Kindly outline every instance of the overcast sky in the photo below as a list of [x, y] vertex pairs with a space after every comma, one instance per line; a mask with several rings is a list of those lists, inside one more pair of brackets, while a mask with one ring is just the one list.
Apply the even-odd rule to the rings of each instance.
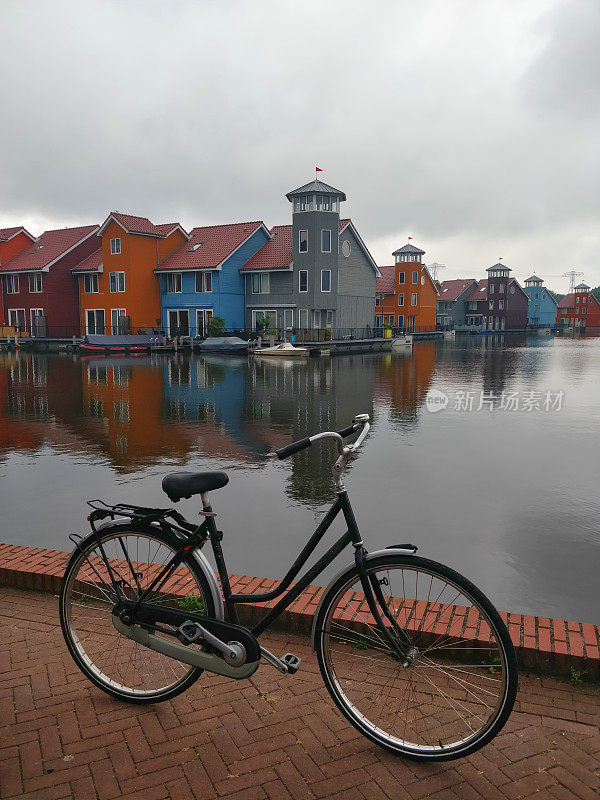
[[554, 289], [565, 291], [568, 282], [559, 275], [569, 269], [581, 270], [592, 287], [600, 283], [600, 101], [600, 3], [596, 0], [519, 0], [361, 1], [275, 2], [92, 0], [0, 0], [0, 225], [24, 224], [36, 235], [46, 228], [102, 221], [112, 209], [149, 217], [154, 223], [180, 221], [185, 226], [263, 219], [268, 226], [289, 222], [292, 213], [284, 193], [312, 179], [315, 165], [323, 168], [322, 179], [347, 192], [342, 214], [352, 218], [379, 265], [391, 263], [390, 253], [410, 237], [426, 251], [425, 261], [447, 264], [443, 277], [480, 277], [500, 256], [520, 280], [535, 271]]

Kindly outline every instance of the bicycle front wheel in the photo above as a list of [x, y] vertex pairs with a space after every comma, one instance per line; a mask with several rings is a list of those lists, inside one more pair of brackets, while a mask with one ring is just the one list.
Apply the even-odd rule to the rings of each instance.
[[468, 755], [486, 744], [500, 731], [511, 712], [517, 689], [517, 667], [513, 648], [506, 626], [490, 602], [472, 583], [448, 567], [420, 557], [387, 554], [366, 561], [368, 577], [380, 587], [391, 620], [382, 613], [387, 631], [403, 646], [403, 657], [389, 642], [369, 611], [357, 570], [350, 567], [331, 588], [324, 599], [316, 623], [316, 647], [320, 669], [329, 692], [343, 715], [367, 738], [394, 753], [421, 760], [447, 760]]
[[[121, 634], [113, 624], [112, 609], [119, 600], [112, 583], [111, 574], [119, 582], [121, 594], [127, 599], [135, 600], [145, 591], [176, 552], [175, 546], [162, 538], [159, 532], [139, 531], [127, 524], [111, 526], [100, 533], [100, 543], [91, 535], [72, 555], [63, 578], [60, 599], [60, 617], [63, 634], [71, 655], [82, 672], [97, 686], [109, 694], [124, 700], [141, 703], [166, 700], [186, 690], [203, 671], [145, 647]], [[166, 583], [149, 594], [147, 602], [179, 610], [183, 609], [213, 616], [215, 611], [207, 580], [199, 566], [191, 557], [175, 568]]]

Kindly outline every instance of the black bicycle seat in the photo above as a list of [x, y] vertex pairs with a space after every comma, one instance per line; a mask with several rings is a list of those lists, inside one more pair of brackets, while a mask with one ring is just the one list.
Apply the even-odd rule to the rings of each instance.
[[183, 498], [189, 499], [191, 496], [203, 493], [224, 487], [228, 483], [229, 479], [227, 474], [219, 471], [213, 472], [190, 472], [172, 473], [164, 477], [162, 481], [162, 488], [172, 502], [177, 502]]

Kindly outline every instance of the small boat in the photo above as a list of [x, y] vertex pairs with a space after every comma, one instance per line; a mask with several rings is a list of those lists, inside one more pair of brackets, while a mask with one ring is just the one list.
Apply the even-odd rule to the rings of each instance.
[[[163, 340], [162, 336], [152, 335], [137, 335], [130, 334], [126, 335], [86, 335], [83, 341], [80, 345], [80, 351], [87, 353], [99, 353], [103, 352], [118, 353], [144, 353], [150, 350], [163, 345]], [[168, 350], [173, 350], [175, 345], [171, 345]]]
[[406, 347], [412, 347], [413, 341], [413, 336], [409, 334], [405, 334], [394, 337], [391, 341], [391, 346], [392, 350], [398, 349]]
[[236, 337], [231, 337], [209, 337], [199, 344], [199, 348], [201, 352], [216, 352], [233, 353], [248, 350], [248, 342]]
[[262, 357], [264, 356], [271, 357], [290, 357], [295, 358], [302, 357], [306, 357], [310, 355], [308, 348], [300, 346], [295, 346], [291, 343], [286, 341], [275, 346], [254, 350], [254, 355]]

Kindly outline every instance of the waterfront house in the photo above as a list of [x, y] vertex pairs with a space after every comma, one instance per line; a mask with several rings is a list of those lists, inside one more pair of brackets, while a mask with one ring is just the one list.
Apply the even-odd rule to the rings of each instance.
[[526, 330], [529, 298], [517, 281], [510, 276], [511, 269], [502, 263], [497, 263], [486, 270], [489, 278], [480, 281], [467, 298], [467, 326], [479, 330]]
[[316, 179], [285, 195], [292, 206], [292, 225], [274, 227], [270, 232], [271, 238], [241, 269], [245, 282], [246, 327], [256, 329], [268, 318], [271, 327], [281, 330], [294, 328], [301, 331], [301, 335], [309, 338], [321, 329], [335, 330], [335, 335], [350, 335], [358, 328], [362, 334], [373, 325], [375, 301], [375, 280], [379, 273], [377, 266], [351, 220], [339, 220], [340, 203], [347, 199], [344, 193]]
[[422, 259], [425, 251], [408, 243], [392, 253], [395, 259], [394, 265], [380, 268], [381, 277], [376, 285], [375, 327], [386, 324], [414, 331], [434, 331], [436, 326], [436, 311], [437, 289], [433, 279]]
[[600, 327], [600, 303], [592, 293], [588, 285], [582, 283], [574, 288], [574, 292], [565, 295], [557, 305], [556, 314], [556, 324], [563, 327], [571, 327], [575, 329], [596, 328]]
[[543, 286], [543, 280], [535, 275], [533, 275], [525, 280], [525, 285], [524, 290], [529, 299], [528, 318], [528, 326], [535, 327], [553, 327], [556, 323], [556, 318], [557, 302], [545, 286]]
[[30, 240], [26, 247], [0, 265], [3, 286], [5, 322], [36, 337], [68, 337], [79, 334], [79, 300], [77, 283], [70, 271], [98, 247], [96, 235], [98, 228], [97, 224], [78, 227], [45, 231], [39, 238]]
[[193, 228], [190, 238], [162, 261], [155, 269], [160, 285], [162, 327], [170, 335], [187, 335], [205, 337], [208, 333], [209, 320], [213, 316], [222, 317], [228, 330], [243, 329], [245, 325], [245, 312], [244, 279], [240, 270], [255, 253], [270, 240], [270, 233], [262, 221], [257, 221]]
[[442, 329], [452, 329], [458, 326], [466, 326], [466, 319], [467, 299], [477, 287], [477, 282], [474, 278], [464, 279], [447, 280], [440, 283], [438, 290], [436, 325]]
[[86, 261], [72, 270], [79, 280], [79, 291], [81, 315], [80, 326], [83, 334], [104, 334], [111, 335], [137, 333], [141, 328], [150, 331], [161, 328], [160, 292], [153, 269], [174, 250], [189, 239], [189, 235], [177, 222], [155, 225], [147, 218], [112, 212], [100, 227], [97, 234], [100, 239], [100, 249]]
[[[24, 227], [16, 227], [0, 229], [0, 265], [1, 265], [22, 250], [35, 239]], [[1, 326], [5, 319], [4, 313], [3, 298], [3, 281], [0, 281], [0, 324]]]

